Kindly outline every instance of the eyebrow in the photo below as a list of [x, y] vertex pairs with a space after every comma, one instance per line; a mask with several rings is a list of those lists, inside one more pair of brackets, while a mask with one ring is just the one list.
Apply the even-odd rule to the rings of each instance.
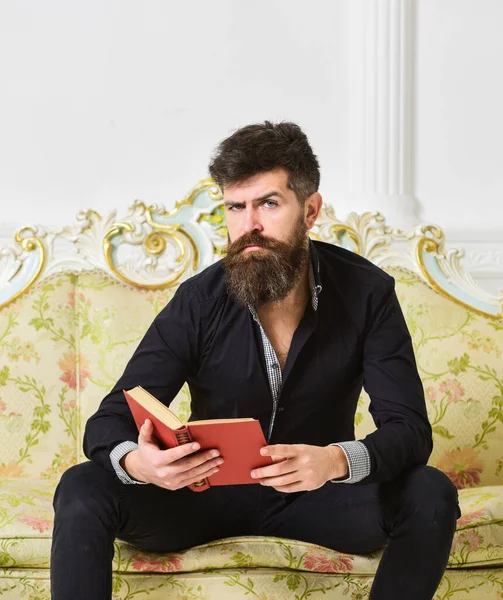
[[[252, 202], [255, 203], [261, 202], [270, 198], [274, 196], [277, 196], [283, 199], [283, 195], [278, 191], [274, 190], [262, 196], [253, 199]], [[244, 202], [240, 202], [229, 200], [224, 202], [225, 207], [226, 206], [230, 206], [244, 204]]]

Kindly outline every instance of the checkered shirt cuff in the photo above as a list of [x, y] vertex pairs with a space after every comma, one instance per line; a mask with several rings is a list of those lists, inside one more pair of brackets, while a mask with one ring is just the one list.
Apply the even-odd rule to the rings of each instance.
[[120, 481], [125, 484], [134, 484], [145, 485], [148, 483], [134, 480], [127, 473], [120, 465], [120, 460], [128, 453], [138, 448], [138, 444], [131, 441], [126, 441], [119, 444], [111, 451], [110, 456], [111, 463]]
[[328, 445], [336, 445], [342, 448], [347, 458], [349, 469], [349, 475], [346, 479], [330, 480], [333, 483], [356, 483], [367, 477], [371, 471], [371, 462], [368, 450], [362, 442], [358, 441], [346, 441], [348, 442], [334, 443]]

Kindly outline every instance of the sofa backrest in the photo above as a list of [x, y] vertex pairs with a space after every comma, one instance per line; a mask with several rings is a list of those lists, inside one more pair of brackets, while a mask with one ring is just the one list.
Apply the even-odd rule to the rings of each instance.
[[[77, 275], [61, 274], [40, 284], [0, 313], [0, 380], [1, 476], [37, 476], [57, 480], [66, 468], [85, 459], [81, 445], [83, 425], [118, 378], [153, 318], [172, 297], [173, 291], [140, 290], [114, 280], [104, 273], [94, 272]], [[429, 463], [446, 472], [458, 487], [501, 483], [503, 460], [503, 325], [476, 314], [444, 298], [411, 273], [390, 269], [413, 340], [419, 370], [424, 384], [430, 421], [434, 431], [434, 449]], [[355, 419], [356, 438], [361, 438], [375, 429], [368, 407], [369, 397], [363, 392]], [[187, 420], [190, 412], [190, 398], [186, 384], [171, 405], [183, 421]]]
[[[150, 323], [172, 296], [183, 277], [176, 278], [163, 289], [146, 289], [146, 285], [126, 283], [104, 268], [73, 270], [69, 266], [62, 271], [56, 270], [0, 309], [0, 477], [41, 477], [56, 481], [69, 466], [85, 459], [82, 453], [82, 432], [86, 421], [118, 378]], [[412, 269], [396, 266], [396, 259], [387, 264], [380, 252], [380, 265], [395, 277], [397, 292], [413, 339], [419, 371], [425, 387], [428, 411], [434, 434], [434, 449], [429, 463], [446, 472], [458, 488], [503, 483], [503, 321], [478, 309], [469, 308], [433, 286]], [[199, 222], [207, 222], [218, 236], [213, 238], [215, 260], [219, 255], [218, 241], [226, 235], [220, 206], [215, 207], [207, 214], [200, 215]], [[356, 439], [376, 429], [367, 410], [369, 398], [362, 393], [355, 419]], [[184, 385], [172, 405], [183, 421], [190, 415], [189, 389]], [[339, 223], [336, 235], [346, 228], [351, 242], [363, 247], [365, 239], [354, 223], [350, 226]], [[315, 234], [323, 238], [323, 219]], [[341, 238], [336, 236], [333, 243], [342, 243]]]
[[39, 284], [0, 311], [0, 477], [40, 476], [49, 478], [56, 477], [77, 460], [77, 446], [75, 440], [78, 428], [76, 361], [78, 354], [77, 322], [74, 310], [75, 276], [71, 274], [60, 274]]
[[[395, 277], [397, 292], [413, 342], [418, 370], [423, 382], [429, 419], [433, 430], [434, 449], [428, 463], [445, 472], [458, 488], [502, 484], [503, 478], [503, 322], [487, 318], [444, 297], [412, 273], [391, 268], [387, 271]], [[367, 394], [362, 394], [357, 415], [357, 439], [375, 428], [367, 409], [369, 402]]]

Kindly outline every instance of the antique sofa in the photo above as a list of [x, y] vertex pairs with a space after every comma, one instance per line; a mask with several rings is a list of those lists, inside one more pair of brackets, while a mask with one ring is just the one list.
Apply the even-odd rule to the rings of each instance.
[[[56, 230], [30, 225], [17, 232], [12, 244], [0, 251], [0, 599], [48, 600], [53, 491], [63, 471], [84, 458], [81, 443], [84, 424], [118, 376], [156, 313], [169, 301], [180, 282], [218, 259], [227, 237], [220, 194], [211, 180], [204, 180], [171, 212], [136, 201], [124, 218], [102, 217], [94, 211], [80, 212], [74, 225]], [[446, 250], [441, 229], [424, 225], [407, 232], [391, 229], [380, 214], [350, 215], [345, 223], [337, 220], [332, 209], [325, 207], [312, 234], [315, 238], [345, 246], [369, 258], [396, 277], [396, 287], [413, 339], [420, 373], [423, 379], [435, 443], [430, 464], [442, 469], [457, 486], [462, 510], [447, 570], [435, 596], [435, 600], [503, 598], [503, 332], [502, 299], [482, 292], [462, 269], [458, 250]], [[175, 598], [187, 600], [251, 598], [258, 600], [301, 599], [366, 599], [382, 552], [354, 557], [295, 540], [251, 537], [226, 539], [171, 555], [150, 555], [117, 541], [114, 563], [114, 600]], [[362, 394], [355, 419], [357, 440], [375, 428], [367, 409], [368, 397]], [[183, 419], [188, 419], [191, 403], [185, 386], [172, 404]]]

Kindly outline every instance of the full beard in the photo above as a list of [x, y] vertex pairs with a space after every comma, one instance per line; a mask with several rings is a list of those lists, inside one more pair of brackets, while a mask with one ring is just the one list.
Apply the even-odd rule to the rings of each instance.
[[[229, 294], [239, 303], [256, 307], [266, 304], [280, 302], [286, 298], [301, 278], [305, 266], [309, 258], [309, 241], [307, 235], [307, 229], [302, 219], [298, 224], [288, 242], [283, 242], [270, 238], [264, 237], [256, 231], [245, 234], [227, 246], [227, 254], [223, 260], [227, 270], [226, 284]], [[243, 251], [247, 245], [261, 246], [261, 250]]]

